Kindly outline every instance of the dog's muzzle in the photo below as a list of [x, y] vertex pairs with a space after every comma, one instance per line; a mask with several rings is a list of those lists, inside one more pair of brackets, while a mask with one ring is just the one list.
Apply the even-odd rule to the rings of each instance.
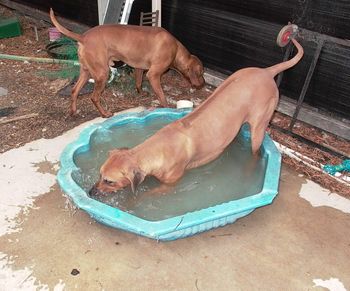
[[99, 194], [100, 193], [101, 193], [98, 189], [96, 185], [94, 185], [90, 190], [88, 194], [90, 195], [88, 196], [98, 196]]
[[110, 192], [101, 191], [101, 190], [97, 188], [96, 183], [90, 190], [88, 194], [89, 194], [90, 197], [107, 196], [110, 194], [112, 193]]
[[88, 195], [91, 197], [108, 196], [114, 194], [118, 192], [118, 190], [110, 191], [104, 191], [98, 188], [97, 185], [99, 183], [96, 183], [89, 191]]

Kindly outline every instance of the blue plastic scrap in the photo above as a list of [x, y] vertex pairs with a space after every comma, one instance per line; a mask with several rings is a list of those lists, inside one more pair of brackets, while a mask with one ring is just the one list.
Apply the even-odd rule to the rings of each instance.
[[350, 160], [348, 159], [346, 160], [345, 160], [340, 164], [336, 165], [332, 165], [328, 164], [323, 167], [323, 170], [329, 174], [331, 175], [335, 175], [338, 172], [350, 172]]

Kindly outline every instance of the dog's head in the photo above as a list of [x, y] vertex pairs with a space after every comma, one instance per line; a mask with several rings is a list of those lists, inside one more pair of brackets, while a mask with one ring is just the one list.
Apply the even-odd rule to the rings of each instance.
[[93, 196], [95, 195], [103, 194], [103, 195], [112, 193], [125, 187], [131, 185], [132, 192], [134, 192], [139, 184], [144, 180], [145, 176], [144, 172], [140, 170], [135, 159], [128, 149], [125, 148], [121, 149], [117, 149], [110, 152], [108, 158], [105, 162], [100, 169], [100, 178], [98, 182], [94, 185], [89, 194]]
[[195, 56], [191, 54], [186, 74], [188, 76], [186, 76], [190, 81], [190, 82], [194, 87], [199, 88], [203, 87], [205, 83], [204, 76], [203, 78], [204, 70], [203, 65], [201, 61]]

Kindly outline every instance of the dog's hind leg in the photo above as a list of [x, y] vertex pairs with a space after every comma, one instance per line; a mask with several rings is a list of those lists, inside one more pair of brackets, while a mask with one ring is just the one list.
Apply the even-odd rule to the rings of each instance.
[[264, 122], [262, 122], [257, 125], [251, 125], [251, 147], [253, 155], [257, 155], [259, 151], [261, 145], [264, 139], [265, 135], [265, 131], [267, 127], [268, 123]]
[[251, 145], [252, 157], [247, 159], [243, 167], [242, 174], [242, 178], [246, 180], [249, 179], [256, 170], [257, 166], [258, 166], [260, 149], [262, 143], [264, 139], [265, 134], [265, 130], [266, 128], [264, 124], [260, 123], [261, 124], [255, 125], [250, 124], [251, 132]]
[[251, 130], [251, 138], [252, 154], [257, 155], [261, 145], [263, 142], [265, 136], [265, 132], [271, 119], [278, 102], [278, 93], [277, 88], [275, 94], [274, 92], [275, 97], [271, 97], [269, 103], [265, 106], [265, 110], [260, 112], [260, 117], [257, 117], [252, 120], [249, 121], [250, 126]]
[[142, 91], [142, 84], [143, 74], [144, 70], [135, 68], [135, 80], [136, 88], [138, 93], [140, 94], [144, 93]]
[[108, 77], [109, 72], [108, 67], [104, 67], [104, 68], [100, 67], [97, 72], [94, 73], [92, 77], [94, 78], [95, 84], [93, 93], [91, 99], [93, 103], [97, 109], [100, 113], [102, 117], [106, 118], [112, 116], [112, 113], [103, 109], [100, 102], [100, 97], [105, 87]]
[[71, 106], [70, 113], [72, 116], [76, 115], [77, 107], [77, 98], [81, 89], [85, 85], [89, 78], [89, 72], [81, 65], [79, 78], [78, 79], [72, 90], [71, 101]]

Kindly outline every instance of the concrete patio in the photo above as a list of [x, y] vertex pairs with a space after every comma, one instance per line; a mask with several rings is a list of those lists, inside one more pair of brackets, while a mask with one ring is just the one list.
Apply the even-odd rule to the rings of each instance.
[[[158, 242], [104, 226], [94, 221], [84, 212], [73, 208], [61, 191], [55, 178], [59, 165], [59, 156], [65, 145], [72, 141], [87, 124], [84, 124], [52, 140], [38, 140], [0, 155], [0, 290], [288, 290], [347, 290], [350, 286], [350, 201], [324, 189], [287, 167], [282, 168], [279, 194], [271, 205], [260, 208], [233, 224], [184, 239], [171, 242]], [[102, 121], [98, 118], [89, 123]]]

